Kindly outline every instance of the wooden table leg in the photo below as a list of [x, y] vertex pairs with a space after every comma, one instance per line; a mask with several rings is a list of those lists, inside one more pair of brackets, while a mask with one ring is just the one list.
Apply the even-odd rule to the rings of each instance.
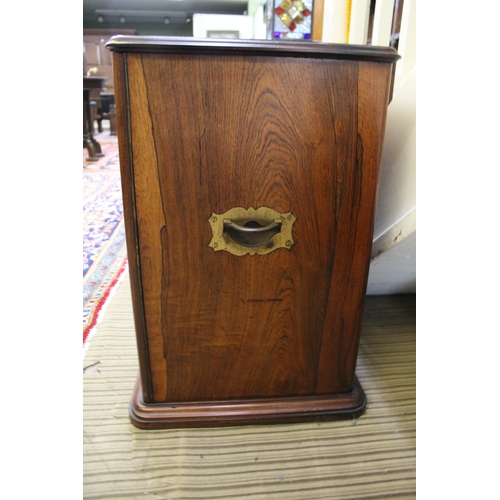
[[83, 147], [88, 150], [89, 156], [85, 159], [88, 161], [97, 161], [101, 157], [105, 155], [102, 152], [100, 144], [97, 142], [93, 136], [92, 129], [92, 123], [90, 105], [90, 98], [89, 91], [84, 89], [83, 92]]

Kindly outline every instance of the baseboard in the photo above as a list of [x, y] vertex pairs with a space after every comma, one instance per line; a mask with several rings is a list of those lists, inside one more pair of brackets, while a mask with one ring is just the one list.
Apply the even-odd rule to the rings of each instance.
[[416, 231], [416, 206], [411, 211], [406, 214], [386, 230], [373, 241], [372, 247], [371, 258], [373, 259], [402, 240]]

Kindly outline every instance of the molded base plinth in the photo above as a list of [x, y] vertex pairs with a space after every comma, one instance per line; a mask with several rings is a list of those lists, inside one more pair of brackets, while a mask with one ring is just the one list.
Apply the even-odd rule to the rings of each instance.
[[129, 409], [131, 421], [136, 427], [144, 429], [163, 429], [170, 428], [226, 426], [283, 423], [348, 419], [357, 418], [364, 413], [366, 406], [366, 397], [356, 377], [353, 390], [348, 393], [334, 395], [278, 398], [176, 403], [144, 403], [140, 378], [138, 377], [135, 386]]

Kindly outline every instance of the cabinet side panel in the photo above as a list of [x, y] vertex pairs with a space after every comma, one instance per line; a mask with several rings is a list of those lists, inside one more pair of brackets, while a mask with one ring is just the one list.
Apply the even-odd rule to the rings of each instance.
[[338, 385], [334, 390], [341, 390], [353, 386], [369, 268], [380, 170], [380, 165], [390, 87], [392, 64], [360, 62], [357, 86], [357, 136], [355, 161], [345, 171], [344, 182], [350, 183], [350, 188], [344, 190], [343, 204], [350, 205], [353, 209], [340, 211], [337, 219], [339, 232], [350, 237], [342, 238], [335, 250], [344, 257], [335, 261], [331, 276], [330, 292], [328, 300], [328, 316], [324, 326], [323, 343], [319, 364], [318, 393], [329, 393], [332, 389], [332, 384], [328, 382], [328, 374]]
[[[141, 281], [154, 402], [216, 400], [311, 395], [351, 391], [358, 335], [373, 223], [378, 152], [370, 148], [380, 146], [381, 116], [368, 101], [379, 97], [368, 78], [359, 76], [357, 61], [248, 56], [129, 54], [130, 125], [136, 202], [137, 239], [141, 263]], [[209, 248], [211, 229], [207, 218], [238, 206], [245, 208], [267, 206], [281, 213], [291, 211], [297, 218], [293, 234], [295, 244], [290, 250], [280, 249], [265, 255], [239, 257]]]
[[157, 136], [155, 135], [149, 107], [155, 106], [156, 97], [149, 94], [141, 56], [136, 54], [128, 54], [127, 59], [128, 63], [129, 119], [131, 143], [130, 153], [133, 166], [133, 181], [135, 200], [136, 233], [140, 263], [140, 284], [143, 300], [144, 324], [152, 390], [152, 402], [164, 400], [167, 386], [167, 364], [165, 346], [162, 335], [162, 322], [165, 306], [162, 302], [162, 277], [163, 273], [162, 236], [166, 223], [163, 210], [163, 203], [158, 172]]
[[140, 256], [138, 245], [133, 162], [131, 153], [128, 76], [127, 58], [126, 54], [113, 53], [113, 60], [115, 91], [115, 99], [117, 115], [117, 130], [119, 145], [120, 168], [124, 214], [126, 233], [127, 252], [136, 335], [144, 402], [152, 402], [153, 395], [151, 379], [149, 368], [149, 354], [142, 288]]

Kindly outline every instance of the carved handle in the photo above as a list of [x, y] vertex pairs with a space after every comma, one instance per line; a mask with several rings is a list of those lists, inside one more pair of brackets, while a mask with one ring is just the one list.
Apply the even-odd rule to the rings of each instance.
[[282, 223], [282, 219], [276, 219], [270, 224], [266, 226], [262, 226], [258, 221], [249, 221], [244, 225], [240, 225], [230, 219], [224, 219], [224, 227], [223, 232], [229, 236], [232, 240], [240, 245], [247, 247], [257, 247], [266, 243], [272, 239], [274, 235], [281, 231]]

